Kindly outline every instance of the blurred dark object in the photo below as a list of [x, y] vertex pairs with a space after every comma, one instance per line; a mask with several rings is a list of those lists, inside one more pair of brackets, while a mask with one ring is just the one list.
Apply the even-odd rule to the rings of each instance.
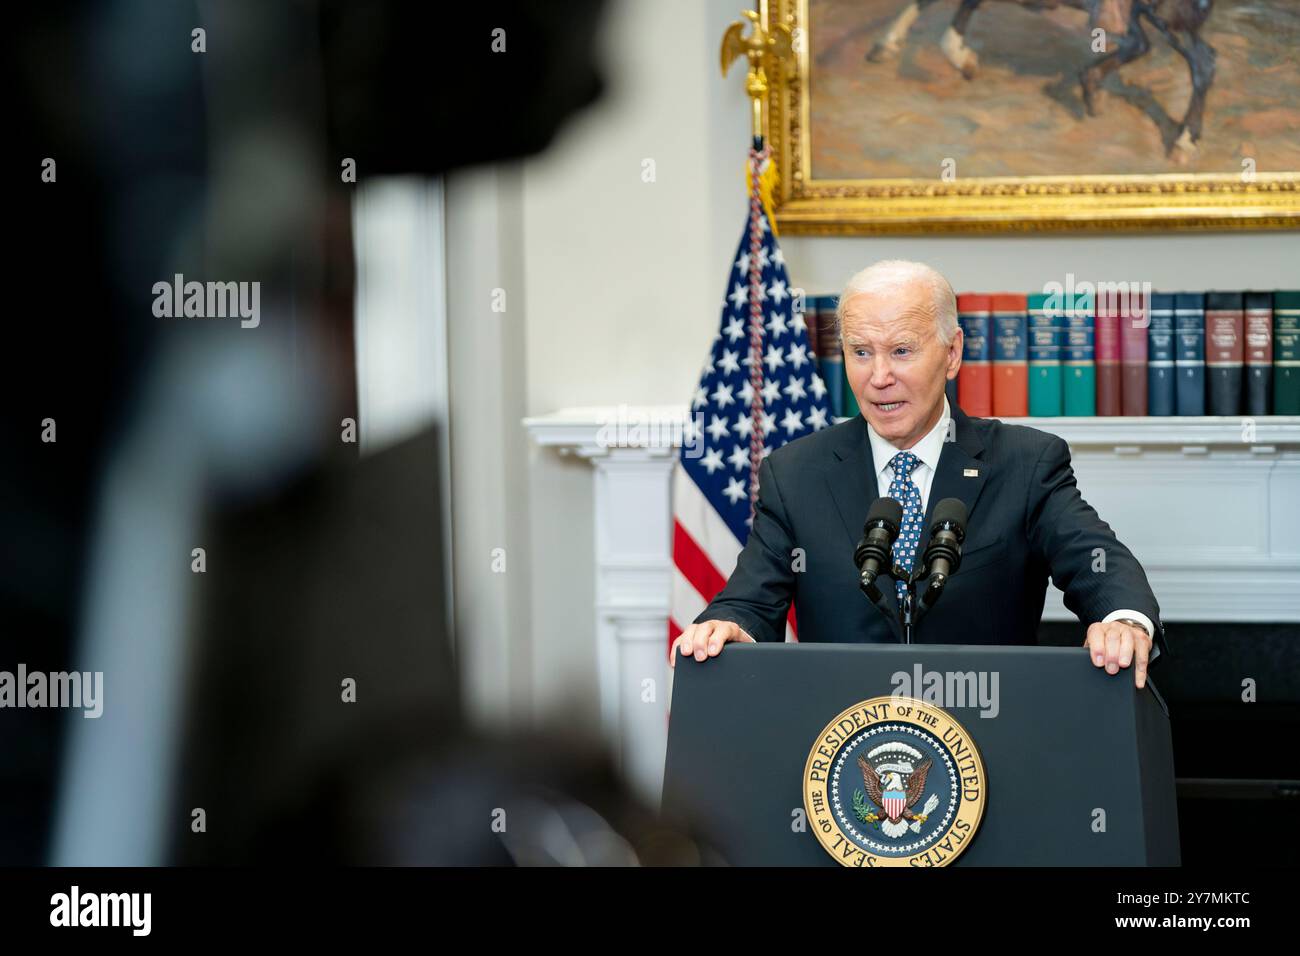
[[[0, 667], [50, 671], [75, 670], [76, 631], [82, 622], [97, 491], [112, 450], [126, 429], [127, 410], [155, 352], [156, 324], [148, 308], [149, 286], [201, 188], [206, 160], [198, 59], [160, 34], [152, 51], [121, 59], [105, 4], [90, 1], [18, 5], [2, 38], [13, 107], [7, 119], [14, 148], [3, 151], [10, 242], [6, 244], [6, 311], [16, 319], [5, 325], [4, 413], [0, 418], [0, 528]], [[64, 746], [66, 715], [55, 709], [5, 709], [0, 721], [0, 865], [33, 864], [44, 861]], [[178, 4], [139, 7], [139, 17], [152, 23], [186, 7]], [[130, 75], [137, 55], [154, 63], [151, 71]], [[53, 420], [57, 441], [42, 442], [45, 420]], [[43, 182], [45, 160], [54, 160], [55, 182]], [[139, 99], [131, 104], [122, 94], [131, 85]], [[151, 119], [152, 107], [166, 106]]]
[[[269, 807], [296, 800], [298, 789], [324, 766], [346, 774], [341, 762], [382, 744], [390, 734], [404, 731], [415, 739], [442, 740], [461, 733], [459, 697], [446, 614], [437, 436], [433, 429], [361, 460], [338, 461], [257, 502], [238, 503], [214, 513], [204, 534], [210, 564], [196, 584], [196, 651], [188, 681], [191, 705], [181, 767], [175, 856], [179, 862], [244, 862], [257, 853], [256, 838]], [[192, 835], [187, 824], [195, 806], [207, 811], [209, 832]], [[346, 701], [344, 682], [352, 681], [354, 701]]]
[[[719, 858], [686, 834], [664, 825], [629, 796], [602, 747], [578, 727], [564, 734], [484, 738], [462, 721], [446, 619], [437, 434], [432, 430], [353, 463], [343, 461], [265, 500], [216, 514], [206, 534], [211, 562], [199, 585], [200, 659], [194, 661], [192, 703], [169, 857], [180, 864], [293, 863], [435, 865], [623, 865], [720, 863]], [[206, 813], [206, 832], [193, 832], [188, 825], [195, 807]], [[354, 680], [355, 702], [344, 701], [343, 680]]]
[[597, 100], [605, 87], [596, 62], [597, 35], [605, 0], [566, 0], [562, 3], [510, 0], [450, 6], [329, 0], [321, 6], [320, 31], [328, 104], [329, 144], [338, 157], [355, 157], [362, 175], [420, 173], [430, 175], [460, 167], [527, 156], [546, 149], [568, 117]]
[[[108, 465], [139, 416], [140, 389], [166, 339], [184, 339], [203, 327], [152, 316], [151, 285], [180, 267], [193, 278], [261, 279], [281, 303], [282, 340], [311, 337], [324, 345], [335, 393], [321, 404], [316, 431], [337, 433], [340, 415], [356, 407], [350, 315], [337, 304], [351, 302], [351, 239], [346, 211], [354, 185], [339, 182], [340, 161], [355, 157], [360, 178], [387, 173], [435, 174], [475, 162], [519, 158], [543, 148], [575, 110], [595, 99], [601, 89], [592, 42], [602, 4], [505, 2], [452, 6], [394, 2], [265, 3], [260, 0], [139, 4], [110, 0], [55, 0], [18, 6], [5, 38], [18, 147], [5, 153], [11, 232], [8, 340], [0, 492], [5, 545], [0, 555], [0, 661], [46, 671], [77, 668], [97, 501]], [[0, 864], [33, 864], [46, 860], [58, 772], [64, 756], [65, 714], [44, 708], [0, 713], [7, 745], [0, 756]], [[191, 52], [191, 29], [207, 30], [207, 53]], [[43, 420], [56, 421], [57, 443], [41, 443]], [[506, 53], [493, 53], [491, 30], [505, 29]], [[57, 161], [57, 182], [41, 181], [45, 158]]]
[[692, 835], [660, 821], [655, 813], [631, 798], [609, 760], [594, 746], [567, 735], [543, 734], [481, 737], [470, 732], [447, 736], [439, 743], [395, 727], [392, 733], [326, 766], [293, 801], [285, 802], [266, 817], [249, 863], [324, 865], [679, 866], [724, 865], [720, 855]]

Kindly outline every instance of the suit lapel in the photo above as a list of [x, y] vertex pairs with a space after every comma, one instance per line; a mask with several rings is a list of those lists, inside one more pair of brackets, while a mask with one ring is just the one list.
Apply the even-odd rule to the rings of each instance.
[[[868, 436], [866, 419], [860, 414], [842, 426], [843, 434], [833, 450], [836, 459], [827, 476], [830, 492], [839, 514], [846, 542], [845, 561], [851, 563], [853, 551], [861, 537], [866, 518], [872, 504], [879, 497], [875, 465]], [[902, 634], [897, 618], [897, 606], [893, 578], [884, 577], [879, 582], [884, 604], [889, 610], [885, 617], [901, 642]]]
[[955, 441], [945, 441], [930, 488], [920, 544], [917, 555], [919, 559], [928, 543], [931, 522], [936, 503], [946, 498], [958, 498], [965, 504], [969, 516], [973, 515], [976, 504], [988, 475], [989, 463], [982, 459], [984, 448], [971, 419], [956, 406], [951, 405], [952, 419], [955, 424]]

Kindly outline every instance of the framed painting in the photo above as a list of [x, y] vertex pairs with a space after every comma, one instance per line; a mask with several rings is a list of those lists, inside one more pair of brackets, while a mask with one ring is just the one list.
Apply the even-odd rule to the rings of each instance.
[[1295, 0], [771, 0], [770, 17], [792, 29], [794, 53], [774, 77], [768, 95], [768, 133], [779, 173], [776, 216], [789, 233], [1016, 232], [1045, 230], [1300, 229], [1300, 19]]

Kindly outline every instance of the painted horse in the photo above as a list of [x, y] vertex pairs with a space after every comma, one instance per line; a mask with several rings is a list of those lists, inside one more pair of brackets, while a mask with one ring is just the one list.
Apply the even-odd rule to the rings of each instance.
[[[1106, 42], [1106, 52], [1080, 71], [1079, 76], [1085, 108], [1090, 116], [1096, 116], [1100, 105], [1100, 85], [1109, 73], [1149, 52], [1151, 43], [1143, 28], [1143, 20], [1156, 30], [1189, 65], [1193, 92], [1188, 108], [1168, 149], [1172, 157], [1184, 163], [1194, 155], [1201, 136], [1205, 102], [1215, 71], [1215, 50], [1199, 34], [1213, 7], [1213, 0], [995, 0], [1014, 3], [1032, 10], [1054, 9], [1058, 6], [1082, 10], [1088, 14], [1088, 30], [1103, 29], [1108, 37], [1118, 35], [1118, 43]], [[978, 56], [965, 43], [964, 36], [972, 14], [985, 0], [960, 0], [960, 5], [939, 44], [947, 60], [969, 80], [978, 72]], [[911, 0], [867, 54], [868, 61], [882, 62], [898, 55], [909, 31], [922, 10], [937, 0]]]

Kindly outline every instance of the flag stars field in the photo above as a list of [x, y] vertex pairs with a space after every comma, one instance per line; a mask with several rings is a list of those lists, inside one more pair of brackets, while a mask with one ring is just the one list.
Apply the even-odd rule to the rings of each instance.
[[771, 334], [773, 339], [779, 339], [780, 335], [787, 331], [786, 318], [782, 313], [774, 311], [771, 316], [766, 328]]

